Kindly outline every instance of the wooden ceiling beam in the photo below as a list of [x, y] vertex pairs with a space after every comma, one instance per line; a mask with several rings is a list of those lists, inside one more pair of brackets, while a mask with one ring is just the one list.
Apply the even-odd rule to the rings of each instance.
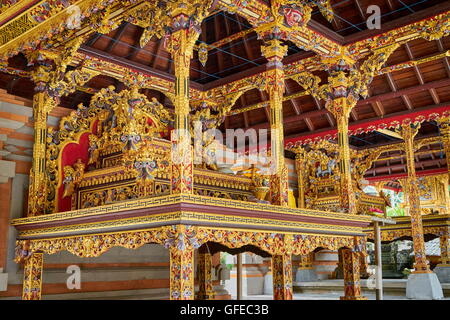
[[[134, 45], [133, 51], [131, 53], [128, 57], [128, 59], [133, 60], [139, 53], [142, 49], [140, 46], [140, 39], [143, 33], [144, 33], [144, 29], [142, 27], [142, 30], [140, 32], [139, 38], [138, 36]], [[152, 58], [152, 62], [154, 59], [155, 58]]]
[[[328, 135], [332, 135], [336, 134], [336, 128], [326, 128], [320, 129], [312, 133], [311, 132], [295, 134], [290, 135], [285, 137], [285, 138], [290, 140], [298, 138], [300, 140], [306, 136], [313, 134], [323, 136]], [[430, 105], [422, 107], [415, 108], [414, 111], [416, 113], [423, 111], [431, 111], [435, 109], [441, 109], [444, 107], [448, 107], [448, 104], [442, 103], [438, 105]], [[411, 114], [411, 110], [405, 110], [403, 111], [397, 112], [389, 114], [384, 117], [384, 119], [388, 124], [389, 119]], [[350, 123], [350, 128], [355, 126], [367, 124], [380, 119], [376, 118], [367, 118], [356, 122]], [[324, 112], [329, 112], [326, 110], [316, 110], [314, 117], [324, 114]], [[306, 113], [295, 116], [289, 117], [285, 119], [292, 118], [291, 121], [296, 121], [295, 117], [304, 117]], [[264, 128], [264, 124], [257, 124], [258, 127]], [[312, 117], [314, 115], [306, 115]]]
[[156, 48], [156, 50], [154, 54], [154, 58], [152, 59], [151, 66], [153, 68], [155, 68], [157, 64], [160, 59], [160, 55], [163, 47], [163, 43], [164, 43], [163, 39], [160, 39]]
[[358, 0], [355, 0], [353, 1], [356, 6], [356, 7], [358, 10], [358, 12], [360, 16], [363, 20], [364, 21], [366, 21], [366, 17], [365, 13], [362, 8], [361, 5]]
[[93, 46], [97, 40], [101, 37], [102, 37], [103, 34], [99, 33], [97, 33], [91, 37], [85, 44], [87, 46]]
[[438, 80], [426, 83], [422, 85], [419, 85], [406, 88], [374, 96], [359, 101], [358, 104], [364, 104], [369, 103], [375, 101], [383, 101], [385, 100], [399, 97], [404, 96], [432, 88], [436, 88], [450, 85], [450, 78], [446, 78], [444, 79]]
[[[448, 56], [443, 59], [444, 64], [448, 77], [450, 77], [450, 64]], [[443, 44], [442, 39], [437, 39], [439, 40], [436, 40], [440, 53], [442, 53], [446, 51]]]
[[[218, 19], [218, 15], [215, 15], [214, 18], [214, 26], [215, 38], [217, 41], [220, 37], [220, 33], [221, 27]], [[216, 48], [217, 52], [216, 55], [217, 59], [217, 63], [219, 67], [219, 70], [223, 70], [224, 68], [224, 64], [223, 53], [221, 50], [217, 49]]]
[[120, 40], [120, 39], [127, 29], [129, 25], [126, 21], [125, 23], [122, 24], [116, 32], [114, 36], [110, 41], [107, 48], [104, 50], [108, 53], [110, 53], [118, 43]]
[[[391, 73], [386, 73], [386, 77], [388, 81], [388, 83], [393, 93], [397, 92], [397, 88], [395, 83], [392, 77]], [[409, 110], [412, 110], [413, 108], [411, 103], [409, 99], [406, 94], [401, 94], [403, 95], [400, 95], [404, 103]]]
[[[327, 120], [331, 127], [334, 127], [336, 125], [335, 120], [332, 114], [330, 113], [326, 113], [325, 115]], [[312, 97], [315, 104], [318, 110], [322, 110], [322, 106], [321, 102], [315, 97]]]
[[[430, 88], [428, 91], [433, 100], [435, 104], [439, 104], [440, 103], [440, 99], [435, 89]], [[417, 78], [420, 84], [422, 85], [425, 83], [422, 75], [417, 65], [414, 65], [413, 68]], [[410, 60], [414, 60], [414, 56], [412, 52], [412, 50], [409, 44], [407, 43], [405, 43], [405, 48], [407, 53]]]
[[[397, 164], [389, 166], [381, 166], [378, 164], [377, 168], [372, 168], [366, 171], [366, 175], [370, 175], [371, 174], [376, 173], [381, 170], [389, 170], [387, 169], [396, 170], [400, 170], [405, 169], [406, 165], [402, 164]], [[437, 167], [437, 163], [441, 161], [444, 161], [444, 159], [434, 159], [436, 160], [430, 159], [432, 160], [423, 160], [419, 162], [415, 161], [415, 167], [417, 168], [421, 168], [423, 171], [425, 166], [429, 166], [436, 165]]]
[[[248, 128], [249, 126], [248, 115], [246, 110], [244, 113], [243, 111], [243, 115], [245, 128]], [[239, 98], [241, 101], [242, 106], [245, 106], [246, 104], [246, 100], [244, 96], [245, 95], [241, 95]]]
[[[286, 117], [282, 120], [284, 124], [295, 122], [309, 118], [323, 115], [325, 112], [329, 112], [326, 110], [314, 110], [316, 111], [311, 111], [303, 113], [301, 113], [298, 115]], [[256, 125], [251, 126], [250, 128], [255, 129], [261, 129], [268, 128], [270, 127], [268, 122], [263, 122], [265, 123], [260, 123]]]
[[[261, 100], [261, 102], [264, 102], [268, 100], [266, 95], [265, 91], [261, 90], [258, 90]], [[264, 107], [265, 114], [268, 122], [270, 122], [270, 112], [269, 107]]]
[[[400, 28], [409, 24], [429, 18], [436, 15], [444, 13], [450, 10], [450, 2], [449, 1], [437, 4], [433, 6], [423, 10], [418, 11], [414, 13], [410, 13], [406, 14], [399, 18], [391, 21], [382, 23], [381, 29], [369, 29], [355, 33], [345, 37], [342, 45], [347, 45], [370, 38], [379, 35], [383, 34], [394, 29]], [[391, 11], [395, 11], [392, 0], [387, 0], [387, 4], [392, 7]]]
[[[250, 47], [249, 46], [247, 39], [246, 40], [247, 35], [246, 35], [242, 38], [244, 46], [247, 57], [250, 61], [253, 61], [253, 57], [254, 58]], [[238, 22], [239, 30], [241, 31], [243, 30], [242, 25], [243, 24], [242, 21], [241, 17], [238, 15], [236, 16], [239, 23]]]
[[[300, 115], [302, 111], [297, 102], [295, 98], [290, 100], [292, 106], [296, 115]], [[304, 121], [310, 131], [314, 131], [315, 129], [315, 128], [310, 118], [308, 117], [302, 119], [304, 120]], [[288, 86], [286, 84], [285, 89], [286, 87], [286, 92], [288, 95], [290, 94]]]
[[[231, 57], [233, 64], [234, 65], [238, 65], [239, 63], [236, 56], [240, 56], [236, 53], [235, 46], [231, 45], [230, 44], [230, 49], [233, 54]], [[224, 22], [225, 20], [225, 25], [226, 31], [228, 36], [231, 35], [231, 27], [228, 20], [225, 16], [223, 16]]]
[[372, 107], [372, 108], [378, 117], [383, 117], [385, 113], [384, 110], [384, 109], [380, 101], [375, 101], [370, 103]]
[[[384, 108], [381, 103], [383, 101], [411, 94], [432, 88], [437, 88], [446, 86], [450, 86], [450, 78], [445, 78], [447, 79], [443, 79], [426, 83], [422, 85], [413, 86], [411, 87], [399, 90], [373, 96], [367, 98], [362, 100], [359, 100], [355, 108], [357, 109], [359, 106], [372, 103], [373, 102], [379, 102], [379, 106], [384, 110]], [[314, 116], [320, 116], [325, 114], [329, 114], [329, 111], [325, 109], [316, 110], [317, 114]], [[290, 99], [288, 95], [286, 101]], [[295, 92], [294, 94], [291, 96], [295, 96]], [[298, 115], [302, 117], [302, 114]], [[421, 108], [415, 108], [418, 109], [423, 109]], [[257, 104], [254, 105], [257, 106]]]

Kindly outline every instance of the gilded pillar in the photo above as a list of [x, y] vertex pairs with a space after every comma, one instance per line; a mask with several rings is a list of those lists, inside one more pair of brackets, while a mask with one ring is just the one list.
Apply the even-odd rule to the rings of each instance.
[[169, 248], [170, 252], [170, 300], [194, 300], [194, 249], [191, 247], [185, 247], [180, 249], [176, 246], [172, 246]]
[[326, 108], [335, 116], [337, 124], [339, 152], [340, 183], [339, 187], [340, 205], [342, 211], [352, 214], [356, 214], [357, 209], [355, 195], [353, 190], [350, 160], [350, 154], [348, 134], [348, 119], [351, 111], [355, 106], [360, 96], [365, 97], [368, 95], [368, 86], [375, 75], [377, 71], [381, 69], [391, 54], [398, 48], [398, 44], [387, 46], [375, 51], [363, 62], [359, 65], [350, 52], [343, 48], [337, 55], [323, 57], [322, 61], [325, 68], [328, 72], [328, 83], [320, 84], [322, 79], [308, 71], [303, 71], [293, 77], [293, 79], [303, 86], [306, 91], [317, 99], [322, 99], [326, 101]]
[[212, 271], [212, 255], [208, 251], [208, 247], [204, 246], [199, 249], [198, 256], [198, 278], [199, 290], [197, 296], [197, 300], [214, 300], [215, 296], [215, 293], [213, 289], [212, 276], [211, 269]]
[[189, 83], [190, 59], [192, 58], [194, 45], [199, 36], [199, 32], [193, 28], [188, 29], [180, 29], [172, 33], [168, 40], [167, 50], [171, 53], [173, 60], [176, 80], [175, 83], [175, 99], [174, 103], [175, 109], [175, 127], [171, 134], [172, 146], [171, 185], [171, 193], [193, 193], [193, 148], [191, 144], [189, 114], [190, 110], [189, 101]]
[[273, 289], [274, 300], [292, 300], [293, 295], [292, 288], [292, 256], [289, 254], [282, 254], [278, 255], [273, 255], [272, 258]]
[[350, 249], [344, 248], [340, 250], [342, 260], [344, 279], [344, 295], [339, 299], [344, 300], [366, 300], [367, 298], [361, 295], [360, 270], [360, 254]]
[[440, 236], [440, 241], [441, 259], [440, 264], [443, 265], [450, 266], [450, 248], [449, 239], [450, 241], [449, 232], [449, 228], [447, 228], [445, 232], [443, 232]]
[[56, 102], [49, 95], [46, 89], [50, 74], [49, 69], [43, 66], [39, 66], [33, 74], [35, 83], [35, 93], [33, 99], [34, 136], [33, 155], [32, 167], [30, 171], [29, 199], [28, 208], [28, 216], [35, 216], [45, 214], [47, 191], [46, 162], [46, 150], [47, 128], [47, 115]]
[[446, 116], [448, 117], [443, 117], [439, 119], [438, 120], [442, 143], [444, 148], [445, 156], [446, 154], [447, 169], [450, 174], [450, 116]]
[[305, 188], [306, 176], [305, 178], [306, 171], [305, 173], [306, 167], [306, 160], [302, 151], [301, 151], [296, 154], [295, 165], [297, 175], [298, 183], [298, 208], [305, 208]]
[[420, 124], [401, 123], [403, 124], [396, 130], [403, 138], [405, 147], [407, 170], [408, 177], [406, 183], [406, 187], [408, 195], [408, 199], [409, 213], [411, 217], [411, 224], [415, 262], [414, 266], [415, 270], [414, 273], [427, 273], [431, 272], [427, 263], [425, 249], [420, 202], [420, 197], [417, 178], [415, 169], [414, 156], [414, 139], [420, 127]]
[[351, 164], [348, 128], [349, 115], [352, 108], [356, 105], [356, 101], [351, 100], [343, 97], [339, 98], [333, 99], [329, 108], [335, 116], [337, 124], [338, 137], [339, 155], [340, 189], [340, 207], [345, 211], [352, 214], [356, 214], [357, 210], [355, 193], [353, 189], [351, 170]]
[[40, 300], [42, 292], [42, 283], [43, 261], [43, 253], [39, 252], [36, 252], [31, 254], [28, 258], [24, 260], [24, 272], [23, 285], [22, 300]]
[[274, 204], [284, 206], [288, 206], [288, 170], [285, 163], [284, 152], [283, 102], [283, 97], [285, 88], [284, 79], [284, 75], [282, 59], [287, 53], [287, 46], [282, 44], [280, 40], [274, 39], [266, 42], [266, 45], [261, 48], [263, 55], [268, 59], [265, 89], [269, 93], [270, 107], [271, 148], [271, 157], [272, 161], [271, 166], [272, 171], [271, 182], [271, 198]]

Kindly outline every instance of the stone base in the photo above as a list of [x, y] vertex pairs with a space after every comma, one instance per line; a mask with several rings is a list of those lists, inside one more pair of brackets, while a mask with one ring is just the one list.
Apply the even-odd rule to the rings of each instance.
[[407, 282], [406, 291], [406, 296], [408, 299], [429, 300], [437, 300], [443, 298], [443, 291], [440, 283], [435, 273], [431, 272], [429, 273], [411, 273], [408, 278]]
[[364, 296], [360, 296], [350, 297], [342, 296], [341, 295], [340, 300], [368, 300], [368, 298]]
[[295, 281], [298, 282], [302, 282], [317, 281], [318, 279], [317, 275], [314, 269], [313, 268], [305, 269], [301, 269], [299, 268], [296, 273]]
[[3, 271], [4, 270], [0, 269], [0, 291], [5, 291], [7, 290], [8, 280], [8, 273], [3, 273]]
[[450, 264], [438, 264], [434, 269], [433, 271], [436, 275], [441, 283], [450, 283]]
[[267, 272], [264, 277], [264, 295], [273, 295], [273, 277], [271, 272]]

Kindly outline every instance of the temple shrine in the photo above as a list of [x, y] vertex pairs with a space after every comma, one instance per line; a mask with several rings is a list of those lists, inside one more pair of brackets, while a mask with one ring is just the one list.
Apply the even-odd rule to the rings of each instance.
[[[442, 299], [450, 296], [450, 197], [449, 190], [450, 150], [450, 1], [441, 0], [349, 0], [2, 0], [0, 12], [0, 299], [168, 299], [177, 300], [252, 299], [252, 295], [264, 295], [267, 299], [292, 300], [308, 291], [336, 286], [341, 300], [367, 300], [372, 293], [379, 300], [389, 292], [388, 278], [401, 278], [401, 297], [411, 299]], [[427, 250], [433, 242], [438, 250]]]

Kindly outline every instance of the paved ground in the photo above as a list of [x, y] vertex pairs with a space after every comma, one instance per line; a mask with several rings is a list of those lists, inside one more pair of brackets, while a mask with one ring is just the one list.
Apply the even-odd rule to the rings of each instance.
[[[341, 294], [327, 293], [313, 294], [309, 294], [303, 293], [299, 294], [295, 293], [294, 296], [294, 300], [339, 300]], [[251, 296], [243, 297], [243, 300], [272, 300], [272, 295], [253, 295]], [[385, 295], [383, 300], [409, 300], [405, 297], [399, 296], [393, 296]], [[375, 300], [375, 294], [364, 294], [370, 300]], [[450, 296], [443, 299], [446, 300], [450, 300]], [[233, 295], [232, 299], [234, 300], [237, 298]]]
[[[299, 293], [294, 293], [294, 300], [339, 300], [341, 295], [343, 294], [343, 280], [319, 280], [321, 281], [294, 283], [292, 284], [304, 292]], [[406, 279], [383, 279], [383, 287], [385, 288], [384, 295], [384, 300], [408, 300], [403, 292], [406, 292]], [[363, 295], [367, 297], [370, 300], [375, 300], [375, 292], [367, 289], [368, 284], [367, 280], [362, 280], [361, 285], [364, 290]], [[251, 295], [249, 296], [244, 296], [242, 300], [271, 300], [273, 295]], [[450, 300], [450, 296], [448, 294], [450, 287], [450, 283], [440, 284], [444, 290], [444, 294], [448, 296], [443, 299], [445, 300]], [[232, 299], [236, 299], [236, 297], [232, 295]]]

